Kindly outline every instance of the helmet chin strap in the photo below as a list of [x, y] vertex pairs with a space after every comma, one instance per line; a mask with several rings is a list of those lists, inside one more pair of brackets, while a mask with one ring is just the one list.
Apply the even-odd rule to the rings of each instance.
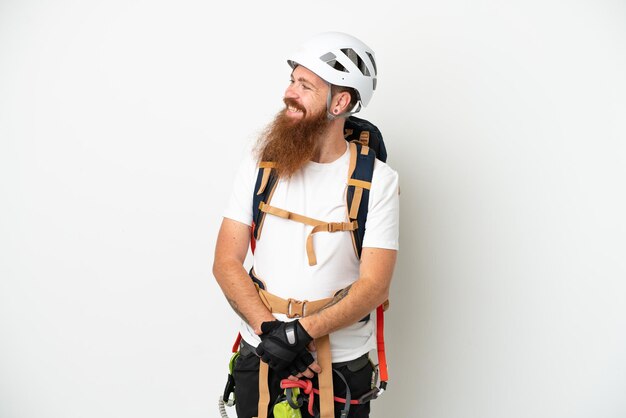
[[331, 112], [330, 109], [332, 100], [331, 85], [332, 84], [328, 83], [328, 90], [326, 107], [328, 120], [332, 120], [336, 119], [340, 117], [344, 117], [346, 118], [354, 114], [359, 112], [362, 108], [360, 99], [354, 107], [355, 110], [348, 112], [341, 113], [336, 115]]

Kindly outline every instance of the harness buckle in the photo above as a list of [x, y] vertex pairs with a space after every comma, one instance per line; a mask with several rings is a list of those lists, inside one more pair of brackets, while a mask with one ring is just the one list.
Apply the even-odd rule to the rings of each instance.
[[287, 311], [286, 316], [289, 318], [295, 318], [304, 317], [306, 314], [306, 304], [309, 302], [306, 300], [302, 301], [290, 298], [288, 300]]
[[336, 222], [332, 222], [328, 223], [328, 232], [335, 232], [343, 230], [343, 226], [342, 223]]

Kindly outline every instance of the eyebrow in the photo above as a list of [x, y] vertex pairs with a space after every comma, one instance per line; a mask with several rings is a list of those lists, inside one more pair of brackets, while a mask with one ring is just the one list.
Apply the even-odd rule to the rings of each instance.
[[[310, 81], [307, 79], [301, 76], [302, 77], [298, 77], [297, 80], [299, 82], [305, 83], [308, 85], [317, 89], [318, 87]], [[293, 75], [292, 78], [293, 80]]]

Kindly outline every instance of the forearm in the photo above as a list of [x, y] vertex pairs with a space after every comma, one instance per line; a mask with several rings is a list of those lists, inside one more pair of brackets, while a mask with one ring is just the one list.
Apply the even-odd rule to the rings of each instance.
[[315, 338], [329, 334], [340, 329], [344, 328], [357, 322], [374, 310], [377, 306], [385, 301], [388, 292], [360, 279], [350, 286], [344, 289], [334, 297], [332, 302], [323, 309], [312, 315], [302, 318], [300, 322], [310, 335]]
[[260, 324], [265, 321], [270, 321], [275, 319], [259, 298], [257, 290], [242, 264], [232, 261], [227, 261], [215, 264], [213, 273], [228, 302], [236, 313], [257, 331], [260, 331]]
[[263, 304], [251, 279], [248, 275], [243, 265], [246, 256], [249, 243], [250, 230], [247, 225], [225, 218], [222, 223], [216, 244], [213, 268], [213, 273], [215, 278], [232, 308], [238, 315], [254, 328], [254, 330], [260, 332], [261, 322], [274, 320], [273, 316]]

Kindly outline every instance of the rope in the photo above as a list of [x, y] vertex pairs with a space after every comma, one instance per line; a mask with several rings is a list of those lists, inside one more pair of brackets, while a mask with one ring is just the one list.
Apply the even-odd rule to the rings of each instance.
[[225, 404], [221, 396], [220, 395], [218, 402], [218, 406], [220, 413], [221, 418], [229, 418], [225, 408]]

